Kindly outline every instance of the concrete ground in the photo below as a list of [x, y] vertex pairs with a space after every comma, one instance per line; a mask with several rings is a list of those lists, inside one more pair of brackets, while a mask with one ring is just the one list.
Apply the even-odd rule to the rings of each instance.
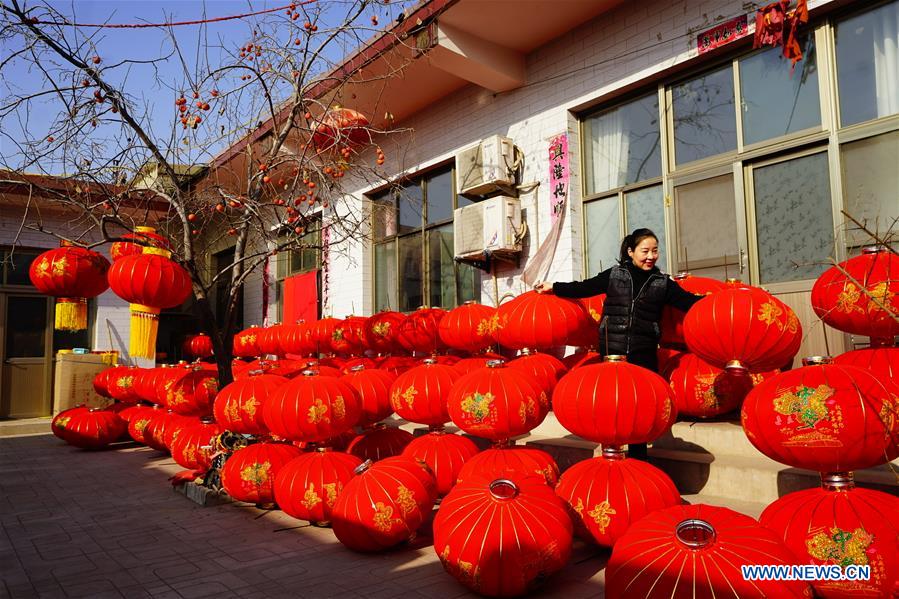
[[[329, 529], [313, 528], [278, 511], [267, 512], [242, 503], [202, 508], [174, 491], [166, 479], [181, 469], [165, 454], [130, 444], [106, 451], [90, 452], [70, 447], [51, 435], [10, 435], [8, 430], [0, 441], [0, 597], [184, 598], [205, 597], [293, 597], [448, 598], [474, 596], [443, 570], [431, 546], [429, 525], [423, 527], [416, 542], [382, 554], [357, 554], [344, 548]], [[609, 552], [577, 543], [570, 564], [532, 597], [603, 597], [603, 570]]]

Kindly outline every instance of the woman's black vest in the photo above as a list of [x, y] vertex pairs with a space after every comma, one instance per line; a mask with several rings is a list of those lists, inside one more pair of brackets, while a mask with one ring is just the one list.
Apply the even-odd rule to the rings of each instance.
[[657, 348], [660, 335], [659, 323], [665, 300], [667, 281], [666, 277], [660, 273], [651, 274], [641, 289], [633, 289], [633, 278], [626, 267], [618, 266], [611, 269], [609, 286], [603, 309], [603, 314], [600, 326], [600, 350], [603, 355], [624, 354], [631, 352], [653, 350]]

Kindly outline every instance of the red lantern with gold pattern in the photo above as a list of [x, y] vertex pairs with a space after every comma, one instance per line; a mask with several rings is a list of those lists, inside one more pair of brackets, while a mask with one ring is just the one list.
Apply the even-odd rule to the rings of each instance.
[[340, 434], [355, 425], [362, 413], [357, 393], [349, 384], [338, 378], [319, 375], [311, 371], [303, 371], [302, 375], [275, 390], [263, 407], [263, 418], [271, 433], [295, 441], [320, 442]]
[[546, 578], [564, 567], [570, 557], [572, 541], [572, 525], [563, 503], [545, 483], [542, 477], [524, 476], [493, 480], [484, 476], [477, 476], [458, 484], [443, 501], [434, 521], [434, 548], [445, 569], [462, 584], [480, 594], [493, 597], [511, 597], [526, 594], [544, 582]]
[[299, 322], [295, 324], [282, 324], [281, 346], [286, 354], [295, 356], [309, 356], [315, 351], [315, 345], [311, 337], [311, 326], [304, 322]]
[[437, 486], [438, 495], [443, 496], [447, 494], [456, 483], [458, 475], [466, 461], [478, 453], [478, 448], [472, 441], [459, 435], [447, 433], [442, 430], [435, 430], [427, 434], [416, 437], [403, 450], [402, 455], [415, 460], [428, 468], [434, 476]]
[[233, 352], [236, 357], [240, 357], [249, 358], [261, 355], [258, 343], [260, 334], [262, 330], [260, 327], [254, 325], [236, 334], [233, 339]]
[[89, 410], [88, 406], [80, 405], [78, 406], [61, 411], [52, 418], [51, 423], [51, 431], [55, 436], [64, 441], [67, 441], [68, 427], [74, 416], [82, 412]]
[[102, 397], [111, 398], [108, 388], [110, 375], [113, 373], [113, 368], [109, 367], [94, 376], [92, 383], [95, 392]]
[[412, 434], [399, 428], [380, 423], [364, 431], [350, 442], [346, 450], [349, 453], [356, 456], [362, 460], [371, 460], [375, 462], [385, 458], [400, 455], [408, 444], [414, 439]]
[[133, 232], [122, 235], [122, 239], [133, 240], [135, 241], [120, 241], [112, 243], [110, 249], [110, 256], [114, 262], [124, 257], [132, 255], [139, 255], [143, 253], [143, 248], [147, 245], [158, 248], [169, 249], [168, 241], [162, 236], [157, 233], [155, 227], [145, 226], [138, 226], [134, 228]]
[[279, 376], [268, 374], [252, 374], [248, 377], [236, 380], [223, 388], [215, 398], [213, 411], [217, 422], [221, 425], [223, 429], [242, 434], [259, 435], [266, 434], [268, 430], [263, 417], [263, 407], [273, 393], [278, 389], [288, 383], [287, 379]]
[[522, 476], [537, 476], [543, 478], [550, 487], [555, 487], [560, 475], [558, 466], [552, 456], [541, 450], [528, 447], [516, 447], [500, 445], [480, 452], [470, 458], [461, 469], [457, 478], [457, 484], [463, 481], [476, 476], [484, 476], [492, 480], [500, 478], [516, 478]]
[[119, 401], [134, 404], [142, 399], [137, 393], [138, 378], [143, 376], [145, 370], [132, 366], [118, 366], [111, 368], [107, 378], [107, 389], [111, 397]]
[[185, 356], [202, 359], [210, 357], [214, 354], [212, 341], [210, 337], [204, 333], [200, 333], [195, 335], [190, 335], [186, 337], [182, 345], [182, 351]]
[[144, 437], [147, 445], [157, 450], [171, 453], [171, 447], [172, 443], [180, 433], [181, 428], [195, 422], [192, 418], [180, 415], [171, 410], [165, 410], [165, 414], [159, 411], [151, 419], [144, 431]]
[[568, 506], [578, 535], [585, 540], [611, 548], [632, 524], [653, 511], [681, 504], [681, 497], [670, 477], [657, 468], [643, 461], [627, 458], [622, 449], [615, 447], [603, 447], [603, 456], [578, 462], [563, 473], [555, 490]]
[[[664, 306], [660, 326], [661, 335], [660, 345], [667, 347], [674, 347], [681, 348], [685, 347], [684, 331], [683, 326], [686, 313], [670, 306]], [[725, 283], [711, 278], [695, 276], [688, 272], [682, 272], [672, 277], [684, 290], [695, 295], [707, 296], [726, 287]]]
[[602, 316], [606, 294], [600, 294], [600, 295], [583, 298], [579, 298], [576, 300], [584, 309], [588, 316], [592, 326], [587, 327], [573, 337], [568, 341], [572, 344], [579, 347], [585, 347], [598, 348], [600, 343], [599, 334], [599, 326]]
[[410, 352], [417, 352], [433, 354], [446, 350], [448, 346], [440, 339], [439, 328], [442, 320], [448, 312], [440, 308], [429, 308], [421, 307], [412, 313], [400, 323], [397, 339], [401, 347]]
[[312, 143], [316, 150], [323, 152], [342, 149], [347, 147], [371, 143], [371, 133], [369, 129], [370, 122], [365, 116], [357, 111], [343, 107], [337, 106], [326, 111], [312, 134]]
[[407, 318], [404, 314], [392, 311], [382, 311], [369, 318], [366, 327], [365, 333], [368, 345], [372, 349], [380, 353], [389, 353], [403, 350], [397, 338], [400, 324]]
[[825, 477], [823, 487], [790, 493], [771, 503], [760, 516], [761, 524], [782, 539], [799, 563], [825, 567], [869, 566], [871, 574], [867, 580], [820, 580], [811, 582], [817, 596], [825, 598], [894, 597], [899, 581], [899, 498], [882, 492], [855, 487], [850, 474]]
[[507, 367], [514, 369], [518, 369], [533, 376], [538, 382], [542, 391], [546, 393], [546, 397], [550, 397], [559, 379], [568, 369], [561, 360], [549, 354], [524, 349], [520, 356], [508, 362]]
[[891, 338], [899, 334], [899, 322], [895, 319], [899, 311], [899, 256], [882, 247], [865, 248], [862, 254], [827, 270], [817, 279], [812, 289], [811, 302], [816, 314], [832, 327], [851, 334], [868, 336], [876, 338]]
[[493, 319], [496, 313], [496, 309], [473, 301], [467, 301], [463, 304], [449, 311], [440, 322], [438, 329], [439, 336], [443, 343], [451, 348], [474, 353], [485, 349], [494, 343], [491, 333]]
[[742, 422], [745, 433], [753, 445], [769, 458], [791, 466], [824, 472], [849, 471], [873, 467], [899, 457], [899, 388], [891, 384], [887, 386], [869, 372], [856, 367], [835, 365], [829, 358], [810, 358], [803, 361], [805, 366], [781, 374], [761, 383], [750, 392], [743, 403]]
[[222, 488], [235, 500], [262, 505], [274, 504], [274, 482], [279, 471], [288, 463], [303, 454], [300, 449], [290, 444], [264, 442], [249, 445], [234, 452], [227, 460], [221, 471]]
[[364, 427], [379, 422], [394, 412], [390, 402], [391, 387], [396, 378], [392, 373], [382, 370], [359, 367], [344, 376], [341, 379], [355, 389], [360, 399], [361, 415], [357, 425]]
[[726, 597], [811, 598], [811, 590], [803, 581], [745, 580], [740, 567], [754, 565], [774, 565], [789, 566], [795, 563], [795, 558], [776, 535], [758, 524], [754, 519], [726, 508], [696, 504], [676, 506], [656, 511], [635, 522], [616, 543], [606, 569], [606, 597], [689, 597], [699, 599]]
[[280, 509], [292, 517], [308, 521], [317, 526], [330, 525], [331, 514], [337, 499], [346, 484], [354, 475], [354, 471], [363, 461], [352, 455], [323, 448], [315, 451], [301, 455], [284, 465], [275, 477], [274, 492], [275, 500]]
[[164, 411], [163, 406], [155, 405], [151, 407], [140, 406], [128, 415], [128, 433], [135, 442], [146, 445], [145, 430], [152, 417], [159, 413]]
[[873, 346], [868, 348], [850, 351], [834, 357], [834, 363], [838, 365], [846, 365], [858, 367], [869, 371], [882, 382], [899, 382], [899, 347], [881, 347]]
[[358, 475], [349, 480], [338, 498], [331, 515], [333, 531], [340, 542], [352, 550], [363, 552], [380, 551], [394, 546], [413, 537], [420, 526], [430, 514], [438, 493], [433, 476], [412, 459], [402, 456], [387, 458], [373, 464], [366, 462], [355, 470]]
[[486, 368], [464, 375], [453, 385], [447, 400], [449, 416], [458, 427], [469, 434], [497, 441], [506, 440], [531, 431], [543, 421], [549, 410], [549, 400], [534, 377], [526, 372], [508, 367], [501, 361], [491, 361]]
[[392, 385], [390, 401], [394, 411], [402, 418], [409, 421], [432, 426], [438, 426], [448, 422], [450, 418], [447, 407], [447, 399], [453, 385], [460, 376], [453, 367], [439, 364], [432, 359], [426, 359], [424, 364], [411, 369], [399, 375]]
[[366, 331], [368, 323], [368, 318], [351, 315], [344, 319], [343, 323], [337, 327], [332, 335], [331, 347], [333, 351], [342, 354], [358, 355], [365, 351], [368, 345], [366, 337]]
[[176, 413], [187, 416], [203, 416], [212, 414], [214, 401], [218, 388], [218, 379], [214, 371], [194, 367], [186, 371], [169, 386], [166, 395], [166, 405]]
[[732, 412], [738, 408], [757, 380], [761, 382], [766, 375], [760, 374], [752, 375], [744, 369], [733, 369], [724, 370], [711, 365], [693, 354], [684, 353], [676, 361], [668, 374], [670, 384], [679, 414], [701, 418], [709, 418]]
[[168, 251], [157, 248], [145, 247], [142, 254], [126, 256], [118, 260], [109, 268], [108, 277], [110, 288], [120, 297], [131, 304], [130, 352], [132, 356], [147, 358], [155, 357], [159, 313], [164, 309], [179, 306], [190, 296], [192, 289], [191, 277], [185, 269], [170, 259]]
[[606, 356], [606, 362], [579, 367], [568, 372], [559, 382], [553, 394], [553, 410], [560, 424], [578, 436], [604, 445], [617, 446], [648, 442], [657, 438], [673, 424], [677, 415], [670, 388], [663, 378], [647, 369], [627, 363], [621, 356]]
[[206, 417], [201, 419], [182, 417], [177, 423], [180, 429], [177, 435], [173, 435], [170, 449], [173, 460], [185, 469], [206, 471], [210, 468], [212, 459], [212, 439], [222, 433], [222, 428], [210, 418]]
[[591, 330], [594, 326], [588, 314], [580, 303], [548, 293], [540, 293], [529, 291], [502, 305], [497, 310], [497, 326], [493, 332], [494, 338], [503, 346], [514, 349], [546, 349], [554, 347], [568, 345], [572, 340], [577, 341], [584, 336], [584, 330]]
[[328, 353], [332, 351], [332, 339], [335, 329], [341, 325], [342, 320], [330, 317], [325, 317], [310, 324], [310, 340], [313, 347], [313, 352], [317, 354]]
[[99, 253], [80, 247], [65, 245], [40, 254], [32, 261], [29, 271], [30, 281], [40, 293], [56, 297], [55, 328], [59, 330], [74, 331], [87, 329], [87, 299], [98, 296], [108, 289], [107, 274], [110, 267], [109, 261]]
[[84, 449], [100, 449], [118, 440], [127, 429], [127, 423], [114, 412], [100, 408], [91, 408], [78, 411], [72, 414], [66, 426], [64, 439], [71, 445]]
[[684, 320], [684, 337], [690, 351], [715, 367], [741, 366], [752, 372], [765, 372], [782, 367], [793, 358], [798, 351], [802, 341], [802, 328], [796, 315], [790, 307], [760, 288], [752, 287], [727, 287], [708, 296], [693, 305]]

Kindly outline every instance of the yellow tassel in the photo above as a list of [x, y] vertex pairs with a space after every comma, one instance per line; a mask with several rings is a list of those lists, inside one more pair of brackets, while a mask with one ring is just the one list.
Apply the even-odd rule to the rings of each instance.
[[55, 310], [55, 330], [76, 331], [87, 329], [87, 300], [83, 298], [58, 298]]
[[131, 318], [131, 324], [129, 350], [132, 357], [151, 358], [155, 357], [156, 351], [156, 343], [158, 331], [158, 314], [151, 313], [140, 311], [135, 311], [132, 305]]

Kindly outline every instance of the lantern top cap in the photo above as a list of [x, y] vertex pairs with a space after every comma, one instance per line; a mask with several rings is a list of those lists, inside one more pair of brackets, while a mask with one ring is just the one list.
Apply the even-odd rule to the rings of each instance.
[[614, 445], [602, 445], [602, 458], [609, 460], [622, 460], [626, 458], [626, 452], [622, 446]]
[[725, 371], [736, 374], [741, 371], [748, 372], [748, 370], [745, 366], [739, 359], [734, 359], [727, 362], [725, 366]]
[[359, 475], [363, 474], [365, 472], [370, 469], [373, 464], [373, 460], [367, 458], [365, 461], [354, 469], [354, 474]]
[[333, 451], [331, 447], [325, 446], [318, 446], [314, 449], [316, 453], [325, 453]]
[[363, 364], [359, 364], [351, 367], [350, 370], [352, 372], [359, 372], [365, 370], [365, 365]]
[[829, 491], [846, 491], [855, 487], [854, 478], [854, 473], [850, 471], [845, 472], [833, 472], [821, 473], [822, 489]]
[[314, 376], [317, 374], [314, 370], [306, 369], [301, 372], [302, 377], [309, 377]]
[[498, 479], [491, 482], [489, 486], [489, 491], [494, 498], [504, 501], [513, 499], [518, 496], [520, 489], [512, 480], [506, 479]]
[[803, 366], [807, 366], [829, 364], [833, 364], [833, 358], [829, 356], [810, 356], [802, 359]]
[[136, 233], [155, 233], [156, 231], [155, 227], [149, 226], [137, 226], [132, 230]]
[[862, 249], [862, 255], [869, 254], [873, 254], [885, 252], [889, 251], [885, 246], [879, 245], [875, 245], [871, 246], [867, 246]]
[[433, 365], [438, 363], [437, 359], [435, 358], [430, 357], [422, 360], [422, 363], [426, 365]]
[[505, 360], [499, 359], [493, 359], [487, 361], [485, 365], [488, 368], [500, 368], [505, 367]]
[[681, 522], [676, 526], [675, 533], [676, 538], [688, 548], [696, 550], [706, 548], [715, 542], [716, 538], [716, 533], [714, 527], [707, 521], [700, 519], [688, 519]]
[[627, 362], [626, 355], [606, 355], [603, 361], [604, 363], [615, 362]]
[[207, 416], [200, 417], [200, 422], [203, 424], [214, 424], [215, 422], [214, 418], [211, 416]]

